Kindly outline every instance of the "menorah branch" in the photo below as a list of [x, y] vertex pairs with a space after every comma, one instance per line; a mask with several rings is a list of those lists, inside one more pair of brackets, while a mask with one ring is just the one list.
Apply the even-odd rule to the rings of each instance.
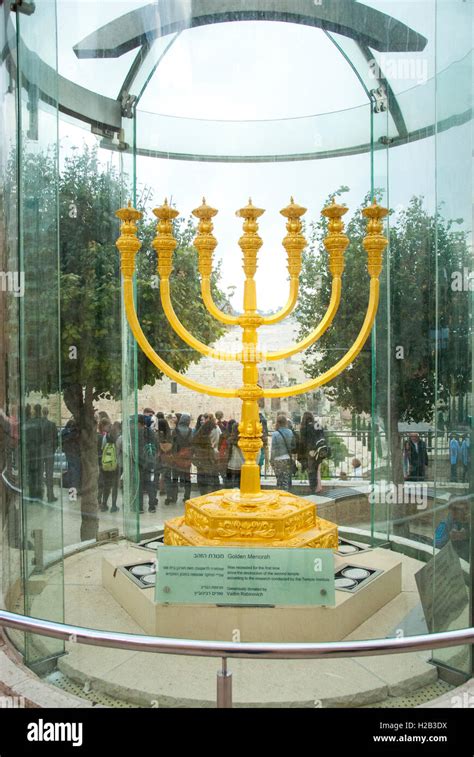
[[331, 298], [326, 313], [318, 326], [314, 329], [302, 340], [291, 347], [276, 351], [270, 351], [265, 354], [266, 361], [274, 361], [281, 360], [303, 351], [318, 341], [327, 330], [331, 324], [338, 310], [340, 304], [342, 285], [340, 277], [334, 277], [332, 283]]
[[201, 292], [203, 301], [210, 315], [220, 322], [227, 325], [238, 325], [239, 321], [238, 316], [227, 314], [220, 310], [215, 304], [212, 293], [211, 280], [213, 264], [213, 255], [218, 242], [213, 234], [213, 224], [212, 220], [218, 211], [214, 208], [208, 206], [204, 197], [200, 206], [192, 211], [193, 215], [199, 219], [197, 233], [194, 241], [194, 245], [198, 252], [198, 266], [201, 279]]
[[281, 309], [274, 314], [269, 316], [263, 316], [262, 321], [262, 325], [273, 325], [283, 320], [293, 312], [298, 298], [299, 288], [299, 281], [298, 277], [292, 277], [290, 280], [290, 290], [287, 302]]
[[306, 240], [302, 233], [302, 224], [301, 219], [307, 209], [295, 203], [292, 196], [289, 205], [279, 212], [288, 219], [286, 224], [287, 234], [283, 240], [283, 245], [287, 253], [288, 269], [290, 277], [290, 291], [288, 300], [286, 305], [274, 315], [262, 317], [261, 325], [272, 325], [277, 323], [287, 317], [293, 311], [298, 297], [299, 287], [299, 276], [301, 271], [302, 259], [302, 253], [306, 245]]
[[[266, 353], [266, 361], [272, 361], [281, 360], [303, 351], [317, 342], [330, 326], [338, 310], [341, 298], [341, 278], [344, 268], [344, 254], [350, 240], [344, 233], [344, 225], [341, 217], [348, 211], [345, 206], [337, 204], [333, 198], [333, 202], [323, 209], [322, 213], [328, 220], [328, 233], [323, 241], [329, 256], [329, 268], [333, 278], [330, 303], [320, 324], [316, 327], [302, 340], [293, 346], [285, 349]], [[291, 256], [294, 245], [301, 245], [304, 239], [299, 232], [296, 219], [290, 218], [288, 229], [289, 233], [284, 242]], [[281, 212], [286, 215], [293, 209], [293, 217], [295, 213], [293, 204]]]
[[239, 325], [239, 316], [236, 316], [225, 313], [216, 306], [213, 300], [210, 276], [201, 276], [201, 293], [204, 304], [211, 316], [220, 322], [227, 325]]
[[133, 335], [141, 349], [151, 362], [169, 378], [187, 388], [204, 394], [226, 398], [234, 398], [239, 396], [238, 389], [228, 389], [210, 386], [201, 383], [184, 376], [166, 363], [154, 350], [149, 343], [140, 325], [135, 307], [133, 292], [133, 283], [131, 277], [125, 277], [123, 282], [124, 292], [125, 311], [128, 322]]
[[[136, 222], [142, 217], [142, 213], [131, 207], [130, 202], [127, 208], [123, 208], [116, 212], [117, 217], [121, 220], [121, 233], [116, 243], [121, 257], [121, 268], [123, 279], [123, 294], [126, 317], [133, 335], [138, 344], [144, 353], [154, 365], [172, 380], [192, 390], [212, 396], [227, 397], [235, 397], [239, 396], [237, 389], [228, 389], [209, 386], [185, 377], [166, 363], [155, 351], [149, 343], [141, 327], [135, 308], [133, 285], [133, 278], [135, 271], [135, 257], [141, 246], [137, 236]], [[163, 278], [167, 279], [172, 269], [171, 257], [176, 244], [172, 234], [171, 222], [177, 213], [165, 203], [158, 213], [161, 237], [157, 246], [162, 255], [159, 264], [159, 272]]]
[[161, 278], [160, 283], [160, 292], [163, 309], [166, 316], [171, 326], [181, 339], [201, 354], [212, 359], [227, 361], [241, 361], [241, 353], [230, 353], [217, 350], [203, 343], [192, 335], [184, 326], [179, 319], [175, 312], [171, 301], [170, 290], [170, 282], [168, 278]]
[[368, 308], [364, 322], [360, 331], [353, 345], [339, 361], [330, 369], [316, 378], [303, 383], [287, 387], [264, 390], [264, 398], [270, 398], [292, 396], [312, 391], [332, 381], [352, 363], [362, 350], [371, 332], [375, 320], [379, 299], [379, 292], [380, 284], [378, 278], [372, 278], [370, 282], [370, 292]]

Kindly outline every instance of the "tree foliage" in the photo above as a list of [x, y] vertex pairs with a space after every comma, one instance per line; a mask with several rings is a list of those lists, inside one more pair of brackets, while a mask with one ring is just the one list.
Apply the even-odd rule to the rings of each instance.
[[[25, 315], [24, 332], [28, 342], [29, 369], [25, 377], [25, 389], [46, 395], [57, 390], [57, 343], [58, 294], [60, 298], [60, 336], [63, 385], [93, 386], [93, 400], [103, 397], [120, 398], [122, 385], [120, 260], [115, 242], [119, 234], [119, 222], [114, 212], [125, 203], [123, 182], [116, 169], [100, 162], [97, 149], [84, 147], [82, 151], [75, 150], [65, 159], [59, 175], [54, 153], [25, 151], [21, 179], [23, 222], [22, 226], [25, 281]], [[169, 326], [160, 303], [159, 292], [153, 277], [156, 273], [156, 256], [151, 246], [157, 220], [141, 207], [145, 215], [138, 228], [143, 247], [137, 257], [137, 290], [138, 310], [143, 329], [153, 345], [176, 370], [182, 371], [201, 357], [177, 337]], [[180, 218], [175, 225], [178, 247], [175, 254], [172, 293], [175, 310], [182, 321], [201, 341], [211, 343], [223, 334], [223, 328], [209, 315], [200, 298], [197, 254], [192, 245], [195, 229], [191, 221]], [[162, 375], [139, 350], [138, 357], [138, 387], [154, 383]], [[217, 267], [213, 279], [213, 294], [218, 304], [225, 309], [228, 305], [227, 297], [217, 288], [221, 270]], [[59, 287], [56, 248], [59, 223]], [[71, 359], [71, 347], [77, 348], [77, 359]], [[13, 177], [16, 167], [12, 164], [9, 170]]]
[[[121, 303], [119, 255], [115, 243], [119, 233], [119, 223], [114, 212], [125, 203], [121, 181], [114, 169], [100, 165], [96, 151], [85, 149], [82, 153], [75, 153], [66, 160], [60, 179], [60, 212], [61, 326], [63, 370], [63, 382], [84, 386], [88, 384], [94, 386], [94, 400], [102, 396], [120, 398], [122, 385], [121, 344]], [[146, 215], [138, 226], [142, 247], [137, 257], [137, 308], [143, 331], [156, 350], [178, 371], [182, 371], [201, 357], [177, 337], [169, 325], [162, 309], [156, 282], [156, 256], [151, 246], [157, 220]], [[175, 310], [182, 321], [196, 337], [207, 343], [215, 341], [224, 331], [207, 312], [200, 298], [197, 255], [192, 248], [194, 226], [181, 218], [174, 228], [179, 243], [174, 260], [174, 273], [172, 277], [172, 293]], [[154, 384], [161, 375], [139, 349], [138, 354], [138, 387]], [[68, 358], [71, 345], [78, 347], [78, 361]], [[215, 298], [222, 303], [222, 297], [217, 290], [214, 277]]]
[[[125, 337], [122, 325], [120, 259], [115, 243], [119, 234], [119, 222], [114, 213], [130, 198], [125, 196], [123, 179], [113, 167], [100, 162], [98, 150], [84, 147], [82, 151], [75, 149], [64, 161], [59, 172], [55, 154], [26, 151], [22, 163], [21, 187], [24, 199], [23, 241], [26, 288], [23, 306], [23, 324], [28, 360], [24, 383], [27, 392], [41, 392], [44, 396], [62, 389], [64, 400], [78, 427], [81, 459], [81, 539], [94, 539], [97, 533], [98, 489], [97, 436], [94, 412], [99, 398], [121, 398], [123, 377], [122, 342]], [[156, 277], [156, 258], [151, 246], [157, 221], [141, 207], [145, 219], [139, 224], [143, 247], [137, 258], [137, 284], [138, 314], [145, 334], [155, 349], [175, 370], [182, 371], [201, 357], [177, 337], [168, 323], [161, 306]], [[210, 317], [201, 301], [196, 253], [192, 247], [194, 226], [180, 218], [174, 226], [178, 244], [175, 256], [175, 271], [171, 279], [173, 299], [177, 315], [199, 340], [212, 344], [223, 332], [224, 328]], [[137, 377], [130, 366], [125, 366], [130, 384], [136, 380], [138, 388], [154, 382], [162, 376], [141, 351], [137, 350]], [[215, 299], [221, 307], [228, 307], [227, 299], [217, 290], [218, 268], [212, 282]], [[17, 166], [12, 162], [12, 185]], [[57, 248], [59, 225], [59, 272]], [[58, 364], [61, 368], [61, 381], [59, 386]], [[58, 330], [58, 298], [59, 302], [59, 335]]]
[[[369, 339], [356, 361], [334, 381], [328, 391], [341, 407], [348, 408], [357, 413], [372, 412], [372, 381], [375, 380], [376, 420], [385, 426], [390, 415], [393, 433], [398, 433], [398, 421], [431, 422], [437, 405], [446, 403], [453, 394], [461, 395], [469, 391], [471, 356], [468, 335], [470, 326], [469, 293], [456, 291], [452, 284], [454, 273], [461, 272], [469, 259], [466, 233], [456, 228], [461, 219], [445, 220], [440, 212], [428, 213], [422, 197], [413, 197], [405, 208], [390, 217], [390, 246], [385, 255], [375, 341], [377, 351], [375, 372], [371, 360], [374, 340]], [[368, 196], [347, 224], [346, 232], [350, 240], [346, 255], [341, 305], [333, 323], [321, 340], [307, 351], [305, 367], [310, 376], [316, 377], [332, 366], [354, 342], [365, 316], [368, 299], [368, 277], [362, 240], [366, 233], [366, 223], [360, 211], [370, 201]], [[324, 315], [330, 298], [331, 281], [323, 239], [327, 232], [327, 220], [323, 218], [310, 226], [309, 245], [304, 254], [299, 307], [296, 314], [301, 336], [305, 336]], [[342, 187], [330, 196], [340, 198], [348, 189]]]

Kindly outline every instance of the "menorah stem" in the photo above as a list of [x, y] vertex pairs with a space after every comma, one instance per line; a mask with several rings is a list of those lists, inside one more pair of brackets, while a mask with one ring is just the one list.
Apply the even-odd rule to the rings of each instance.
[[[243, 495], [254, 495], [260, 493], [261, 489], [260, 480], [260, 468], [256, 461], [256, 457], [261, 447], [261, 425], [259, 419], [259, 411], [257, 399], [243, 401], [241, 421], [239, 426], [242, 430], [240, 433], [239, 446], [244, 456], [244, 462], [241, 469], [241, 473], [240, 490]], [[244, 435], [244, 429], [248, 429], [248, 436]], [[257, 433], [260, 426], [260, 434]]]
[[242, 338], [243, 348], [243, 385], [246, 389], [247, 398], [243, 400], [242, 412], [240, 428], [241, 428], [239, 445], [243, 453], [245, 462], [241, 470], [241, 494], [256, 494], [260, 492], [260, 469], [256, 462], [256, 458], [261, 446], [261, 425], [259, 419], [258, 397], [259, 393], [258, 380], [257, 349], [258, 337], [254, 319], [256, 312], [256, 288], [254, 278], [246, 278], [244, 286], [244, 325]]
[[249, 498], [249, 506], [252, 506], [252, 495], [260, 495], [260, 470], [256, 460], [262, 444], [261, 438], [262, 428], [259, 418], [258, 400], [262, 395], [262, 390], [258, 384], [257, 328], [261, 325], [261, 317], [257, 312], [257, 301], [256, 284], [254, 278], [257, 267], [257, 254], [263, 242], [258, 234], [258, 219], [264, 211], [253, 206], [249, 199], [249, 204], [237, 212], [238, 216], [244, 219], [243, 229], [244, 233], [238, 241], [243, 253], [243, 265], [245, 276], [243, 304], [244, 312], [239, 318], [239, 323], [243, 330], [242, 341], [243, 382], [239, 395], [242, 400], [242, 414], [239, 426], [239, 446], [244, 457], [244, 463], [241, 470], [241, 496]]

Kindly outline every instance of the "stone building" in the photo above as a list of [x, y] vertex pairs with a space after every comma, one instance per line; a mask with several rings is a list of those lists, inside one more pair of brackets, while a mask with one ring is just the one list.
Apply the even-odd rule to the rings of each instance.
[[[152, 387], [144, 387], [138, 394], [138, 410], [148, 407], [165, 412], [189, 412], [194, 421], [201, 412], [222, 410], [226, 418], [240, 418], [240, 409], [241, 403], [239, 399], [222, 399], [198, 394], [164, 377]], [[240, 386], [242, 370], [239, 363], [227, 362], [204, 358], [199, 363], [191, 365], [186, 373], [189, 378], [205, 383], [223, 387]], [[303, 370], [302, 355], [295, 355], [284, 360], [261, 364], [259, 372], [259, 383], [265, 388], [284, 386], [300, 383], [308, 378]], [[318, 391], [307, 395], [278, 399], [267, 399], [262, 402], [265, 415], [269, 419], [274, 419], [277, 412], [285, 412], [297, 419], [305, 409], [322, 412], [328, 408], [323, 392]], [[297, 323], [292, 319], [288, 319], [282, 323], [259, 329], [259, 347], [265, 351], [275, 350], [293, 344], [297, 337]], [[215, 343], [214, 348], [237, 353], [241, 342], [241, 327], [231, 327], [224, 336]]]

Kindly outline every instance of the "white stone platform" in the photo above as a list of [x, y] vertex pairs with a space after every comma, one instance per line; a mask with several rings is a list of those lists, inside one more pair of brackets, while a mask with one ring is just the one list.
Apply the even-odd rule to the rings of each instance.
[[[437, 669], [429, 663], [429, 652], [337, 660], [320, 660], [270, 661], [253, 659], [228, 661], [232, 674], [235, 706], [248, 707], [355, 707], [382, 702], [389, 697], [399, 696], [436, 681]], [[59, 659], [59, 669], [72, 679], [131, 702], [152, 707], [215, 706], [216, 674], [220, 664], [219, 659], [187, 657], [123, 651], [67, 643], [68, 654]], [[102, 585], [102, 557], [123, 560], [123, 564], [146, 560], [146, 553], [123, 543], [116, 545], [106, 544], [67, 558], [64, 563], [66, 592], [66, 622], [79, 625], [140, 634], [145, 630], [125, 611]], [[346, 639], [382, 638], [390, 634], [420, 602], [413, 575], [423, 564], [413, 559], [398, 555], [402, 562], [402, 584], [400, 593], [349, 634]]]
[[310, 606], [244, 607], [209, 604], [155, 604], [154, 599], [154, 587], [140, 588], [118, 567], [149, 561], [154, 555], [125, 546], [122, 552], [118, 550], [112, 555], [103, 556], [102, 573], [103, 586], [140, 626], [150, 635], [174, 637], [231, 641], [237, 628], [240, 635], [240, 641], [255, 642], [308, 642], [341, 640], [372, 616], [386, 604], [400, 594], [401, 588], [402, 561], [400, 555], [383, 549], [377, 549], [348, 557], [334, 556], [336, 570], [348, 563], [352, 565], [380, 570], [380, 574], [355, 593], [336, 591], [336, 607]]

